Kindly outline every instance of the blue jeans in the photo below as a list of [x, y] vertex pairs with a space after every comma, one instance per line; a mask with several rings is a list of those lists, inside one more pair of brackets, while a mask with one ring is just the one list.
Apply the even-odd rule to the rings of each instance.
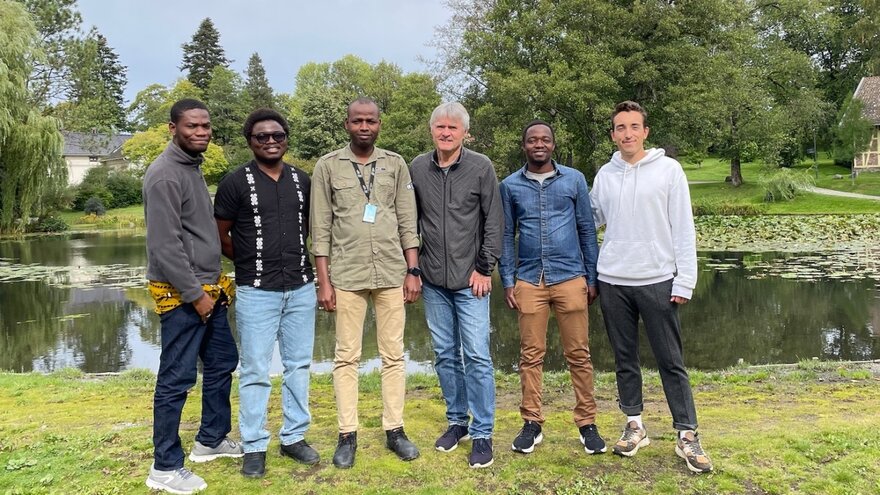
[[432, 338], [436, 360], [435, 367], [447, 407], [447, 419], [450, 425], [469, 425], [468, 409], [474, 417], [468, 431], [472, 438], [491, 438], [494, 426], [495, 406], [495, 386], [493, 366], [489, 346], [489, 297], [476, 298], [469, 288], [450, 290], [423, 281], [423, 295], [426, 318]]
[[315, 328], [316, 294], [314, 283], [308, 283], [296, 289], [280, 291], [265, 290], [248, 286], [241, 286], [237, 288], [236, 319], [241, 347], [240, 380], [239, 395], [240, 399], [239, 424], [244, 452], [266, 452], [271, 434], [265, 428], [268, 402], [271, 390], [269, 371], [276, 339], [279, 346], [283, 368], [282, 391], [281, 395], [283, 422], [280, 432], [281, 444], [288, 445], [302, 440], [310, 423], [309, 396], [310, 365], [312, 360]]
[[201, 359], [203, 366], [202, 405], [201, 422], [195, 440], [206, 446], [215, 448], [231, 430], [230, 392], [233, 372], [238, 362], [238, 355], [227, 317], [227, 306], [218, 302], [215, 306], [208, 322], [204, 324], [192, 304], [184, 304], [166, 313], [161, 316], [161, 353], [154, 398], [154, 422], [153, 426], [154, 466], [157, 470], [173, 470], [184, 466], [184, 456], [179, 435], [181, 413], [187, 398], [188, 390], [195, 386], [197, 379], [197, 359]]

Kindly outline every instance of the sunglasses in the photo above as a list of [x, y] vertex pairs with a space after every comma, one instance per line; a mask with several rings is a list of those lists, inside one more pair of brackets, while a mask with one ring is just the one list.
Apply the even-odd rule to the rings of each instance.
[[271, 137], [276, 143], [284, 143], [287, 139], [287, 134], [282, 132], [277, 132], [275, 133], [264, 133], [252, 134], [251, 137], [255, 138], [258, 143], [263, 144], [268, 143]]

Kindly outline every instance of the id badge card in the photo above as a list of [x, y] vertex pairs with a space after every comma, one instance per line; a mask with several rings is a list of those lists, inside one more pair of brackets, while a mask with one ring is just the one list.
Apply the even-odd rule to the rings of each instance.
[[368, 223], [375, 223], [376, 219], [377, 209], [377, 205], [367, 203], [365, 206], [363, 218], [363, 222]]

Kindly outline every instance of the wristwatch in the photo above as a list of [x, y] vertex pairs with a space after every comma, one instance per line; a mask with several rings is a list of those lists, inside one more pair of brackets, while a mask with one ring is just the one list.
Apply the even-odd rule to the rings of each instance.
[[422, 272], [419, 267], [413, 267], [407, 269], [407, 273], [414, 276], [419, 277], [421, 276]]

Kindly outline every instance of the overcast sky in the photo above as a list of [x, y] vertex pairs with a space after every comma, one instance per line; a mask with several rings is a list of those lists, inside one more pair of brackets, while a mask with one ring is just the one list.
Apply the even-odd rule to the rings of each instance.
[[435, 27], [446, 24], [452, 12], [439, 0], [317, 0], [313, 1], [287, 0], [262, 1], [224, 0], [203, 1], [169, 0], [78, 0], [85, 32], [93, 25], [105, 36], [128, 70], [127, 100], [131, 101], [138, 92], [154, 82], [169, 86], [183, 75], [178, 68], [182, 58], [181, 44], [190, 41], [203, 18], [210, 17], [220, 33], [220, 42], [228, 58], [233, 60], [231, 67], [242, 74], [252, 53], [257, 51], [262, 58], [270, 83], [275, 91], [289, 93], [294, 89], [295, 76], [300, 66], [308, 62], [331, 62], [351, 53], [373, 64], [383, 59], [401, 66], [404, 73], [428, 69], [418, 58], [434, 59], [436, 51], [427, 44], [433, 39]]

